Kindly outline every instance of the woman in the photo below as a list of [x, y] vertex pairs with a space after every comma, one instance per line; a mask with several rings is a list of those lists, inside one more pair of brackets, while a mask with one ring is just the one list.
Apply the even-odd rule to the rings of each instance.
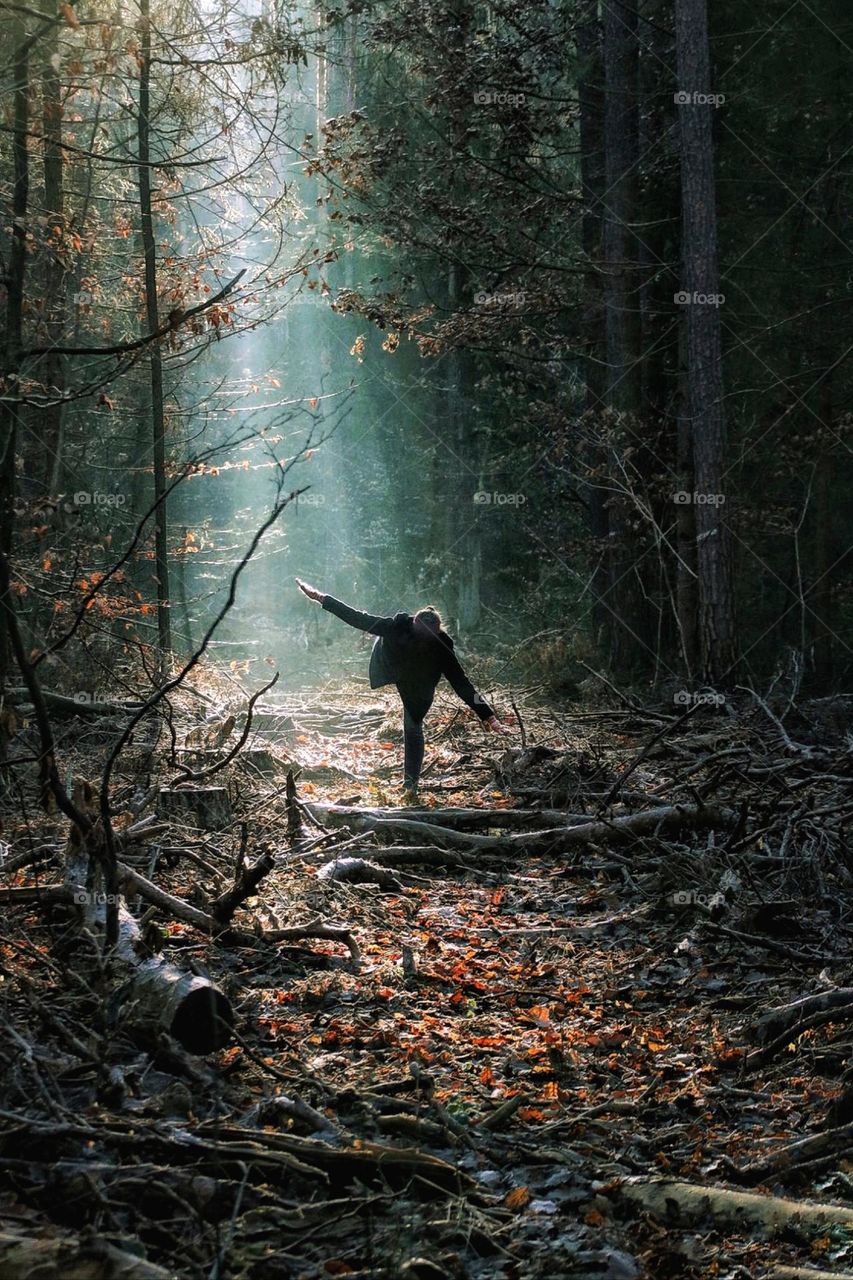
[[438, 681], [444, 676], [462, 701], [474, 711], [488, 730], [503, 733], [503, 727], [491, 708], [475, 690], [455, 655], [453, 641], [443, 628], [440, 614], [432, 607], [422, 608], [413, 615], [402, 613], [386, 617], [369, 614], [355, 609], [295, 578], [297, 585], [303, 594], [353, 627], [377, 636], [370, 657], [369, 674], [371, 689], [394, 683], [404, 706], [404, 799], [413, 800], [416, 796], [424, 752], [423, 721], [432, 703]]

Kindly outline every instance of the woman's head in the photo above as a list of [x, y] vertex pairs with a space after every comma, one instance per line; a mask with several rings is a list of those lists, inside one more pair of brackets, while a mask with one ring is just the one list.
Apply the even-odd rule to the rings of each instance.
[[442, 628], [442, 619], [438, 610], [433, 606], [427, 606], [420, 609], [415, 613], [414, 618], [415, 624], [425, 627], [435, 634], [439, 634]]

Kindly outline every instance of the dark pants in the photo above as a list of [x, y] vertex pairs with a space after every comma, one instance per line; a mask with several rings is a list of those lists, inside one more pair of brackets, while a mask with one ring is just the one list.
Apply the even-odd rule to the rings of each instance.
[[404, 708], [404, 785], [409, 786], [416, 786], [420, 775], [424, 754], [424, 742], [423, 721], [413, 718], [408, 709]]
[[432, 704], [434, 691], [427, 692], [419, 689], [414, 691], [397, 685], [397, 691], [403, 703], [404, 713], [403, 723], [404, 735], [404, 786], [409, 787], [416, 787], [420, 776], [424, 754], [424, 739], [423, 722]]

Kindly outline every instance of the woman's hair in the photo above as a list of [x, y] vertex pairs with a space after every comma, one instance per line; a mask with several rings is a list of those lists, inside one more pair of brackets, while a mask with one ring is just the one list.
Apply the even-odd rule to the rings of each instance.
[[425, 606], [417, 611], [414, 616], [415, 623], [421, 623], [427, 626], [432, 630], [437, 632], [441, 630], [443, 625], [443, 621], [439, 612], [434, 606]]

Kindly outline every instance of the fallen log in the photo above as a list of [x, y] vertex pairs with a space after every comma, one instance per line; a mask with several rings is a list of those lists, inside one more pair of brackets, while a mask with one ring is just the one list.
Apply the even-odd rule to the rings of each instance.
[[148, 1031], [162, 1029], [175, 1038], [188, 1053], [203, 1055], [225, 1047], [230, 1041], [234, 1016], [229, 1000], [209, 979], [180, 969], [159, 957], [140, 958], [141, 935], [138, 923], [125, 907], [119, 906], [119, 938], [116, 950], [119, 959], [132, 970], [130, 985], [121, 1007], [121, 1021]]
[[[106, 715], [129, 715], [139, 709], [141, 702], [130, 702], [126, 703], [96, 700], [87, 696], [71, 697], [41, 689], [41, 695], [48, 710], [58, 716], [68, 715], [88, 717], [94, 717]], [[31, 693], [25, 687], [9, 688], [5, 694], [5, 700], [9, 705], [18, 707], [32, 704]]]
[[556, 809], [480, 808], [396, 808], [388, 806], [361, 807], [311, 802], [309, 807], [332, 825], [346, 823], [349, 818], [369, 815], [381, 820], [392, 821], [400, 819], [436, 825], [454, 830], [471, 831], [493, 828], [525, 830], [587, 822], [590, 816], [586, 814], [575, 814]]
[[[122, 899], [117, 904], [118, 935], [113, 955], [123, 981], [119, 1018], [155, 1037], [163, 1030], [172, 1035], [189, 1053], [206, 1054], [229, 1044], [234, 1017], [230, 1003], [221, 991], [207, 978], [181, 970], [161, 957], [147, 954], [139, 924]], [[86, 837], [73, 825], [66, 855], [66, 886], [80, 912], [82, 921], [96, 937], [103, 933], [106, 915], [107, 894], [87, 887], [91, 870]], [[119, 863], [118, 869], [121, 885], [157, 898], [160, 906], [170, 898], [131, 868]], [[207, 922], [212, 918], [199, 914]]]
[[751, 1038], [762, 1044], [774, 1039], [789, 1029], [794, 1028], [813, 1014], [833, 1010], [853, 1009], [853, 988], [837, 988], [803, 997], [796, 1001], [770, 1010], [759, 1019], [749, 1033]]
[[88, 1240], [67, 1235], [58, 1237], [45, 1231], [38, 1235], [17, 1233], [8, 1227], [0, 1233], [0, 1274], [4, 1280], [72, 1280], [172, 1280], [173, 1273], [138, 1256], [119, 1249], [113, 1245], [96, 1238]]
[[770, 1178], [789, 1171], [820, 1158], [848, 1151], [853, 1141], [853, 1123], [847, 1123], [794, 1141], [779, 1148], [763, 1160], [754, 1162], [738, 1171], [737, 1179], [748, 1185], [757, 1185]]
[[852, 1280], [850, 1271], [845, 1272], [817, 1270], [807, 1266], [796, 1266], [776, 1264], [768, 1274], [768, 1280]]
[[717, 1187], [709, 1187], [668, 1180], [628, 1179], [615, 1188], [612, 1194], [640, 1205], [666, 1221], [677, 1221], [680, 1225], [698, 1223], [709, 1217], [720, 1223], [740, 1228], [758, 1225], [770, 1232], [783, 1228], [796, 1234], [798, 1228], [812, 1230], [840, 1227], [853, 1228], [853, 1210], [835, 1205], [792, 1200]]
[[387, 890], [399, 893], [403, 890], [402, 884], [392, 873], [369, 861], [358, 857], [345, 857], [326, 862], [317, 870], [317, 878], [322, 880], [373, 884]]
[[[477, 1190], [477, 1185], [468, 1173], [440, 1158], [413, 1147], [392, 1147], [364, 1139], [354, 1146], [335, 1147], [317, 1138], [241, 1128], [220, 1123], [216, 1129], [216, 1149], [226, 1156], [232, 1149], [232, 1143], [252, 1143], [252, 1150], [265, 1150], [289, 1154], [332, 1176], [349, 1180], [356, 1178], [372, 1185], [379, 1179], [399, 1189], [416, 1177], [433, 1187], [456, 1195]], [[198, 1136], [205, 1134], [206, 1126], [199, 1126]], [[199, 1142], [195, 1133], [191, 1141]]]
[[[512, 853], [560, 852], [588, 844], [636, 840], [698, 827], [726, 827], [736, 822], [736, 815], [731, 811], [702, 806], [661, 806], [648, 811], [619, 816], [609, 820], [588, 821], [532, 832], [527, 831], [498, 836], [490, 836], [458, 831], [432, 823], [413, 820], [406, 815], [389, 819], [376, 817], [373, 810], [344, 809], [346, 825], [391, 837], [402, 835], [419, 837], [421, 841], [460, 849]], [[334, 817], [334, 808], [301, 803], [312, 816], [315, 808], [322, 812], [324, 818]]]
[[[369, 849], [370, 861], [380, 865], [397, 866], [405, 866], [415, 864], [435, 867], [468, 869], [472, 864], [463, 855], [449, 850], [438, 849], [433, 846], [392, 846], [382, 849]], [[328, 858], [324, 853], [319, 861], [323, 863], [334, 862], [339, 855], [333, 852]]]

